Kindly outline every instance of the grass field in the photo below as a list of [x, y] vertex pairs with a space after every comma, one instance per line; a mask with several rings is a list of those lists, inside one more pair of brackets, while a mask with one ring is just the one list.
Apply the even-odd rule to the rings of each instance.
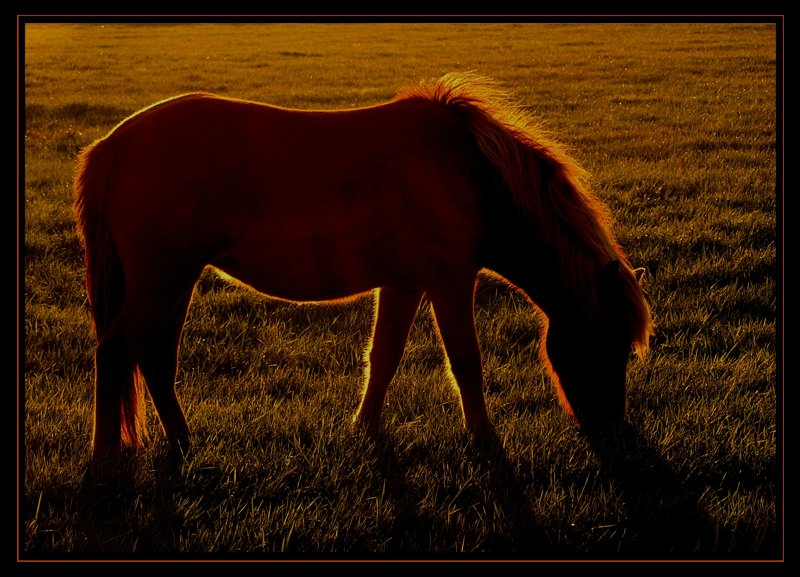
[[[778, 348], [779, 276], [776, 176], [776, 28], [773, 24], [28, 24], [24, 30], [24, 341], [19, 554], [25, 558], [137, 558], [218, 552], [238, 558], [271, 553], [393, 558], [459, 554], [534, 559], [765, 559], [782, 557], [782, 472]], [[487, 403], [502, 446], [476, 446], [462, 429], [458, 398], [447, 378], [427, 303], [418, 314], [402, 366], [390, 390], [381, 437], [372, 439], [349, 429], [359, 398], [372, 313], [370, 298], [329, 306], [303, 306], [260, 298], [208, 274], [199, 283], [184, 335], [178, 388], [195, 436], [196, 450], [180, 467], [171, 465], [156, 419], [150, 412], [152, 438], [146, 449], [100, 483], [87, 474], [92, 415], [93, 342], [71, 202], [74, 161], [77, 151], [142, 106], [179, 93], [200, 90], [301, 108], [352, 108], [388, 99], [402, 86], [448, 72], [471, 70], [494, 78], [571, 147], [616, 217], [618, 234], [634, 265], [647, 268], [645, 284], [658, 326], [649, 358], [630, 365], [628, 396], [630, 426], [599, 442], [577, 432], [562, 411], [536, 355], [540, 318], [518, 295], [485, 279], [477, 292], [478, 330], [484, 352]]]

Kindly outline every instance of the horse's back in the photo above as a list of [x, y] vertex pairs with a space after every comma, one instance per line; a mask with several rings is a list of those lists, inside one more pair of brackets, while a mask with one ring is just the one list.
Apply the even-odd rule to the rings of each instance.
[[109, 136], [115, 150], [115, 168], [108, 201], [109, 216], [119, 238], [132, 240], [131, 258], [169, 247], [176, 259], [210, 263], [264, 292], [305, 301], [339, 297], [387, 284], [416, 284], [445, 270], [474, 268], [481, 226], [480, 187], [474, 175], [481, 158], [464, 122], [456, 113], [432, 102], [404, 101], [363, 109], [340, 111], [300, 111], [197, 93], [166, 101], [130, 118]]

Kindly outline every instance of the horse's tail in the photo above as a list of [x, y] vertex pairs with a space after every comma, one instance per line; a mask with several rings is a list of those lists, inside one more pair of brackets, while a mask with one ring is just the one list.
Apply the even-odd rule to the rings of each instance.
[[[108, 333], [121, 309], [125, 292], [125, 281], [123, 269], [108, 224], [105, 210], [107, 185], [113, 162], [113, 150], [110, 141], [101, 140], [84, 149], [78, 157], [78, 166], [74, 183], [74, 204], [79, 238], [84, 249], [87, 292], [98, 348]], [[122, 441], [133, 448], [141, 447], [141, 437], [146, 435], [144, 412], [144, 380], [137, 364], [126, 380], [120, 395]], [[98, 381], [96, 387], [117, 385]]]
[[576, 294], [580, 294], [590, 314], [600, 310], [596, 279], [600, 269], [609, 262], [618, 261], [625, 272], [626, 294], [631, 306], [630, 319], [636, 350], [642, 356], [646, 351], [651, 327], [650, 312], [630, 264], [612, 232], [610, 211], [593, 193], [588, 183], [588, 174], [566, 151], [563, 146], [554, 139], [489, 80], [472, 74], [449, 74], [432, 82], [408, 88], [397, 99], [419, 98], [436, 102], [460, 113], [465, 119], [478, 147], [505, 182], [518, 210], [550, 246], [559, 248], [562, 266], [561, 275]]

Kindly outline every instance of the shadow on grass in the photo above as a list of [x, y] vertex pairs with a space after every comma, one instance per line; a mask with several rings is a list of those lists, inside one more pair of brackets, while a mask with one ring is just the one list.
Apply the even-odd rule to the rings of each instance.
[[484, 490], [503, 514], [504, 522], [499, 526], [503, 529], [486, 538], [485, 544], [487, 551], [506, 554], [513, 558], [527, 558], [549, 553], [549, 538], [546, 530], [539, 522], [526, 493], [524, 484], [518, 476], [513, 462], [509, 460], [501, 439], [494, 432], [471, 440], [469, 456], [476, 465], [485, 464], [488, 473]]
[[[175, 541], [183, 522], [180, 503], [176, 501], [185, 485], [183, 470], [185, 460], [165, 450], [149, 457], [132, 453], [107, 463], [90, 466], [84, 476], [79, 495], [79, 532], [84, 540], [76, 545], [75, 551], [90, 553], [92, 558], [107, 559], [152, 559], [177, 550], [179, 546]], [[152, 477], [144, 471], [152, 467]]]
[[[719, 491], [721, 485], [706, 475], [675, 470], [645, 436], [630, 425], [584, 430], [583, 435], [598, 460], [596, 483], [612, 489], [622, 505], [620, 514], [609, 524], [615, 535], [592, 542], [585, 539], [592, 528], [554, 526], [552, 519], [540, 519], [532, 500], [544, 490], [524, 467], [510, 459], [500, 439], [493, 437], [443, 447], [430, 445], [419, 439], [405, 445], [384, 432], [367, 441], [358, 438], [344, 456], [368, 462], [371, 473], [362, 478], [370, 495], [382, 495], [391, 506], [391, 517], [377, 525], [367, 542], [382, 543], [383, 554], [364, 551], [369, 558], [443, 558], [466, 552], [475, 557], [500, 559], [719, 560], [741, 559], [764, 560], [780, 558], [780, 537], [775, 526], [724, 525], [711, 518], [703, 506], [707, 490]], [[135, 559], [140, 552], [151, 557], [187, 550], [180, 539], [192, 527], [185, 527], [187, 499], [202, 498], [222, 485], [221, 472], [210, 469], [187, 479], [186, 463], [164, 451], [147, 458], [136, 456], [107, 469], [88, 472], [83, 484], [74, 528], [83, 540], [74, 544], [74, 551]], [[463, 459], [463, 463], [444, 462], [438, 453], [441, 449], [448, 459]], [[142, 467], [151, 467], [152, 475], [142, 475]]]
[[[453, 463], [443, 463], [437, 460], [436, 452], [422, 441], [401, 449], [387, 433], [380, 432], [369, 446], [369, 457], [374, 464], [374, 477], [385, 480], [386, 495], [393, 505], [394, 517], [388, 532], [387, 551], [415, 559], [441, 558], [464, 558], [464, 553], [485, 557], [487, 552], [494, 558], [503, 558], [502, 553], [524, 552], [533, 543], [541, 543], [547, 536], [539, 526], [525, 496], [524, 488], [517, 478], [514, 465], [507, 457], [500, 440], [494, 436], [469, 441], [465, 452], [461, 446], [453, 457], [465, 459], [459, 480], [463, 487], [457, 489], [447, 484], [453, 480], [435, 479], [436, 474], [445, 473], [436, 467], [452, 468]], [[418, 475], [425, 475], [424, 479], [414, 479]]]
[[[703, 504], [705, 493], [719, 488], [706, 475], [689, 476], [672, 468], [641, 432], [627, 425], [586, 430], [582, 434], [599, 460], [596, 483], [601, 486], [612, 487], [622, 504], [621, 515], [607, 526], [608, 536], [594, 541], [585, 539], [591, 528], [553, 526], [552, 520], [538, 518], [531, 500], [539, 489], [531, 477], [518, 474], [520, 467], [509, 459], [500, 439], [494, 436], [470, 442], [466, 456], [476, 470], [480, 470], [479, 488], [461, 499], [460, 505], [473, 505], [487, 516], [483, 533], [468, 535], [467, 547], [476, 557], [525, 560], [551, 559], [570, 560], [684, 561], [767, 560], [780, 558], [780, 545], [775, 527], [735, 526], [727, 526], [710, 517]], [[440, 558], [443, 550], [452, 551], [453, 530], [445, 527], [442, 515], [431, 514], [423, 504], [430, 496], [425, 485], [413, 482], [414, 469], [420, 461], [430, 463], [436, 459], [422, 447], [416, 450], [426, 454], [405, 454], [384, 434], [370, 448], [378, 477], [386, 479], [386, 493], [394, 505], [395, 517], [390, 532], [389, 551], [430, 553], [431, 538]], [[452, 490], [445, 499], [452, 499]]]
[[599, 459], [601, 480], [615, 486], [622, 496], [626, 517], [623, 523], [627, 537], [618, 551], [622, 554], [633, 559], [695, 560], [704, 559], [745, 559], [762, 560], [779, 558], [779, 545], [774, 527], [726, 527], [711, 518], [701, 503], [706, 492], [718, 488], [711, 479], [701, 476], [692, 477], [676, 471], [663, 459], [659, 450], [651, 445], [645, 436], [630, 425], [626, 423], [618, 426], [596, 427], [582, 432]]

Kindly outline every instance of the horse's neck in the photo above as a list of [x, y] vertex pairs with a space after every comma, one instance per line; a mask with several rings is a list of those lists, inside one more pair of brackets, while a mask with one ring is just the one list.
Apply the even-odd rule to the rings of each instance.
[[525, 242], [512, 231], [508, 229], [501, 239], [488, 243], [484, 266], [504, 278], [536, 304], [548, 317], [561, 316], [569, 307], [565, 297], [572, 292], [563, 282], [555, 256], [548, 248], [531, 246], [530, 242]]
[[574, 315], [578, 311], [568, 296], [571, 292], [568, 287], [564, 286], [555, 268], [551, 265], [545, 264], [541, 261], [530, 263], [531, 269], [528, 274], [522, 276], [518, 282], [510, 278], [508, 279], [534, 302], [545, 314], [549, 318], [560, 318]]
[[554, 247], [536, 227], [524, 219], [516, 209], [509, 195], [495, 194], [486, 197], [485, 230], [481, 264], [500, 275], [524, 293], [550, 318], [573, 318], [582, 314], [586, 302], [578, 302], [581, 293], [573, 275], [580, 267], [567, 270], [563, 261], [567, 253], [564, 248]]

